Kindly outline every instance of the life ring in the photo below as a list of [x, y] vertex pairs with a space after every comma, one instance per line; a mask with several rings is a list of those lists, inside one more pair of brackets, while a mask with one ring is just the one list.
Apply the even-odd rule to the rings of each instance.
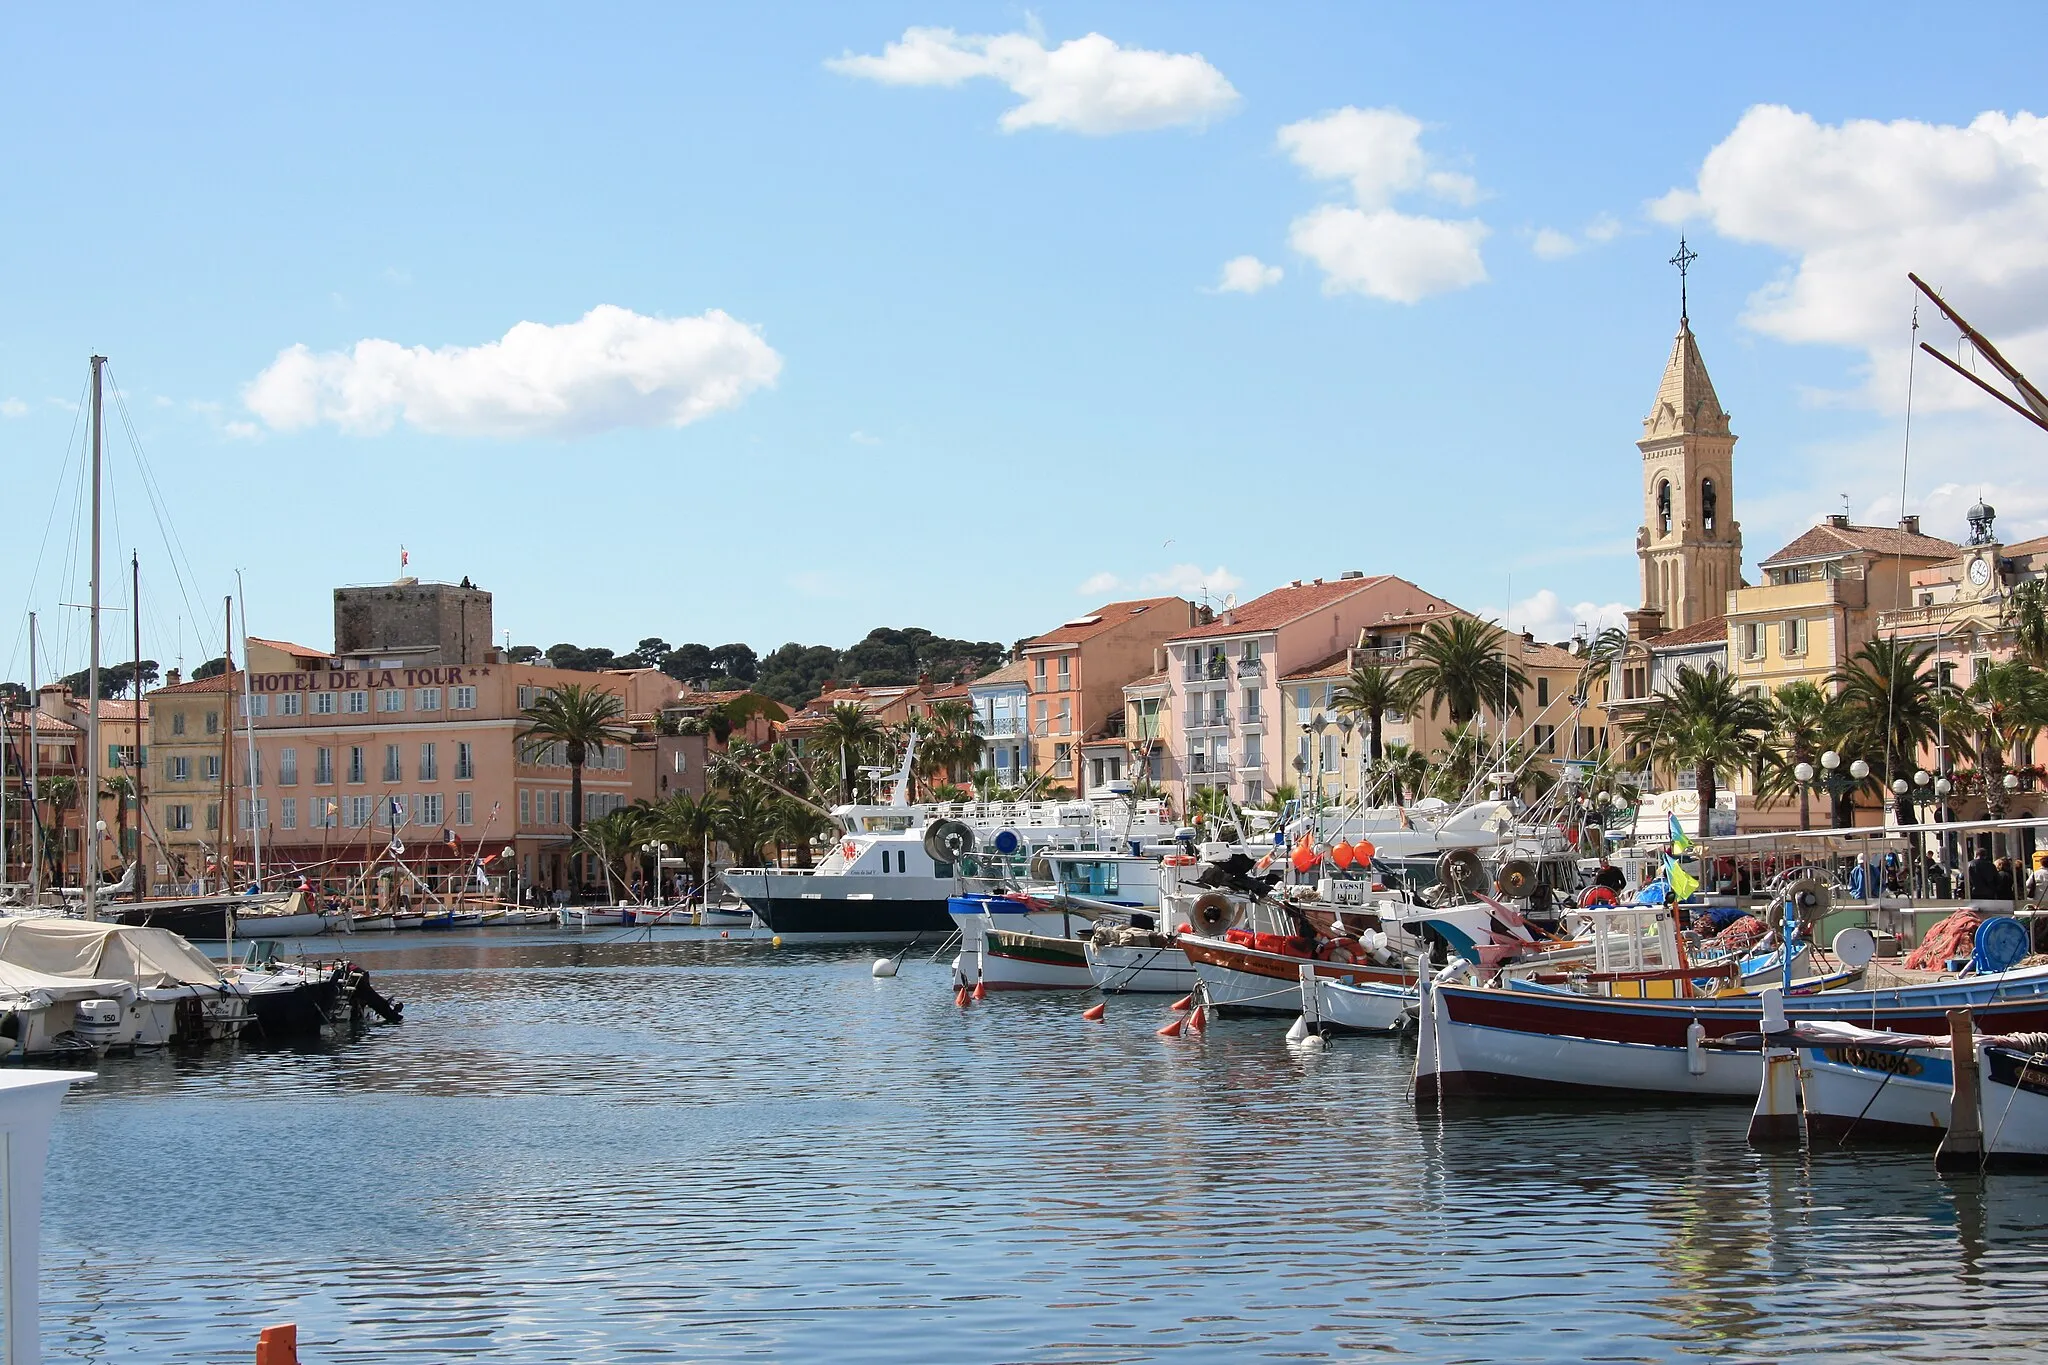
[[1368, 960], [1365, 951], [1357, 941], [1349, 939], [1337, 939], [1324, 944], [1317, 954], [1318, 958], [1325, 962], [1343, 965], [1358, 965]]
[[1583, 908], [1590, 908], [1597, 905], [1612, 906], [1618, 904], [1618, 897], [1612, 889], [1606, 886], [1595, 886], [1584, 892], [1580, 903]]
[[1196, 859], [1191, 856], [1183, 855], [1170, 855], [1162, 859], [1162, 864], [1169, 866], [1182, 866], [1193, 865]]

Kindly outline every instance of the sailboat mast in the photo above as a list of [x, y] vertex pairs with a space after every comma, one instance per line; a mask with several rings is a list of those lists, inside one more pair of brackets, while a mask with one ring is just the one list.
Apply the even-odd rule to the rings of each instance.
[[147, 881], [144, 787], [144, 757], [143, 688], [140, 633], [139, 582], [139, 554], [131, 550], [131, 612], [133, 631], [133, 721], [134, 745], [130, 755], [133, 762], [136, 821], [135, 848], [130, 858], [132, 898], [139, 902], [144, 898]]
[[237, 596], [241, 597], [245, 656], [241, 695], [247, 763], [247, 780], [251, 803], [250, 835], [252, 842], [252, 868], [255, 884], [260, 890], [263, 884], [262, 821], [258, 815], [259, 806], [256, 793], [261, 784], [253, 729], [252, 670], [247, 630], [246, 598], [239, 569], [237, 573]]
[[91, 358], [91, 507], [88, 688], [86, 792], [82, 804], [85, 810], [83, 837], [85, 848], [83, 884], [85, 919], [97, 920], [99, 868], [100, 681], [101, 499], [103, 433], [102, 373], [106, 358], [95, 354]]
[[43, 849], [40, 800], [38, 718], [40, 695], [37, 667], [37, 613], [31, 612], [29, 616], [29, 684], [31, 699], [28, 719], [29, 733], [29, 808], [31, 829], [30, 906], [40, 905]]
[[232, 654], [233, 598], [224, 597], [224, 656], [221, 740], [221, 796], [220, 861], [222, 894], [233, 894], [233, 863], [236, 838], [232, 774], [233, 746], [233, 658]]

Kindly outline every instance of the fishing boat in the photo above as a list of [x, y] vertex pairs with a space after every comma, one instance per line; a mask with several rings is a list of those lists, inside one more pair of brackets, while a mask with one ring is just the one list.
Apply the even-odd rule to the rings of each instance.
[[560, 912], [561, 924], [574, 928], [616, 927], [631, 923], [632, 906], [614, 904], [594, 906], [565, 906]]
[[1178, 935], [1160, 931], [1152, 915], [1133, 914], [1126, 923], [1110, 925], [1100, 924], [1082, 947], [1094, 985], [1105, 994], [1134, 993], [1163, 993], [1183, 995], [1193, 991], [1200, 980], [1196, 968], [1181, 947]]
[[234, 907], [236, 933], [237, 937], [277, 939], [312, 936], [324, 933], [328, 928], [325, 916], [312, 906], [307, 893], [294, 890], [278, 898], [247, 896], [238, 899], [250, 904]]
[[1405, 1032], [1413, 1026], [1420, 999], [1416, 988], [1369, 981], [1350, 981], [1308, 973], [1299, 981], [1303, 1021], [1309, 1028], [1322, 1032], [1391, 1035]]
[[694, 923], [706, 927], [757, 927], [762, 923], [744, 901], [734, 900], [720, 902], [702, 907], [695, 912]]

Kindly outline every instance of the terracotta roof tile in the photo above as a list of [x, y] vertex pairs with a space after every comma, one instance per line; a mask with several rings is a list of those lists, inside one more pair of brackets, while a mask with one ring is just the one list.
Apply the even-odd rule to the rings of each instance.
[[249, 637], [251, 642], [301, 658], [317, 659], [324, 661], [333, 657], [331, 653], [288, 642], [256, 637]]
[[1024, 643], [1025, 650], [1080, 643], [1113, 629], [1138, 615], [1174, 604], [1187, 608], [1191, 605], [1179, 597], [1168, 596], [1109, 603]]
[[1391, 575], [1379, 575], [1356, 579], [1340, 579], [1291, 585], [1274, 590], [1231, 610], [1228, 621], [1221, 615], [1212, 623], [1179, 633], [1170, 638], [1175, 641], [1231, 636], [1276, 629], [1387, 581]]
[[234, 675], [223, 673], [205, 679], [185, 682], [153, 689], [147, 695], [148, 699], [163, 695], [181, 695], [193, 693], [222, 692], [228, 691]]
[[1282, 681], [1308, 680], [1349, 674], [1348, 663], [1350, 653], [1348, 649], [1312, 664], [1283, 675]]
[[1031, 667], [1029, 662], [1021, 658], [973, 681], [970, 686], [977, 687], [1020, 684], [1027, 683], [1031, 675]]
[[1762, 563], [1766, 566], [1788, 562], [1837, 556], [1860, 551], [1929, 559], [1943, 559], [1961, 552], [1962, 547], [1946, 540], [1905, 531], [1897, 527], [1845, 526], [1824, 523], [1809, 529]]
[[1668, 648], [1693, 646], [1727, 639], [1728, 621], [1725, 615], [1710, 618], [1654, 636], [1645, 643], [1653, 651]]

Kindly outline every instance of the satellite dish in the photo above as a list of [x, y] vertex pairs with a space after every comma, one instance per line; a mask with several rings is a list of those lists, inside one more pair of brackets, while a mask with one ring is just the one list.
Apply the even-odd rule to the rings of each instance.
[[1472, 849], [1458, 848], [1447, 851], [1440, 856], [1437, 866], [1437, 883], [1460, 895], [1469, 896], [1481, 888], [1484, 882], [1483, 866], [1477, 854]]
[[1842, 930], [1835, 935], [1831, 947], [1833, 956], [1848, 966], [1861, 968], [1876, 957], [1877, 941], [1876, 936], [1870, 929], [1862, 927], [1850, 927]]
[[1225, 612], [1236, 608], [1238, 604], [1238, 600], [1234, 592], [1225, 594], [1222, 605]]
[[925, 831], [922, 842], [925, 853], [936, 863], [949, 863], [975, 850], [975, 839], [972, 829], [961, 821], [941, 820], [932, 823]]
[[1496, 888], [1502, 896], [1513, 898], [1526, 896], [1537, 882], [1538, 870], [1531, 860], [1517, 858], [1509, 860], [1502, 865], [1495, 876]]
[[1194, 932], [1205, 937], [1219, 937], [1237, 922], [1241, 908], [1223, 893], [1210, 892], [1196, 899], [1189, 911], [1189, 923]]

